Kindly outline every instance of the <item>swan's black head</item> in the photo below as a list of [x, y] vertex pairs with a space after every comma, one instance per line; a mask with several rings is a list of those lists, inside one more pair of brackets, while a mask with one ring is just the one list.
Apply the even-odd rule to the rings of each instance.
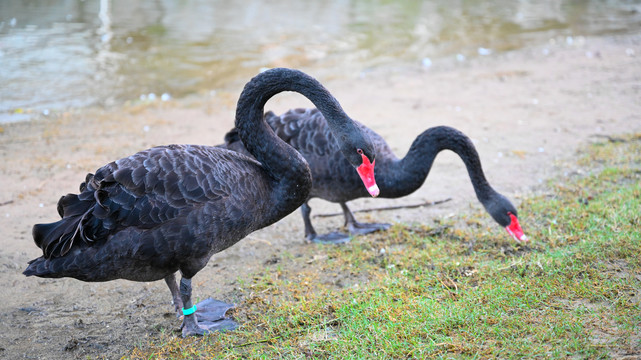
[[375, 197], [379, 195], [380, 191], [376, 183], [374, 174], [375, 160], [375, 153], [370, 137], [355, 125], [353, 128], [341, 135], [341, 150], [346, 158], [356, 169], [367, 190], [371, 196]]
[[528, 238], [524, 233], [519, 223], [517, 211], [511, 202], [506, 198], [498, 193], [494, 193], [489, 201], [486, 201], [485, 205], [486, 209], [497, 223], [505, 228], [508, 233], [518, 242], [527, 242]]

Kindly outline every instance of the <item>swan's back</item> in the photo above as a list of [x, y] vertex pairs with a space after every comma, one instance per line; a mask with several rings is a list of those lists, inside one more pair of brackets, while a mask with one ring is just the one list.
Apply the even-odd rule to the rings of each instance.
[[280, 217], [271, 211], [270, 197], [273, 179], [265, 176], [261, 165], [249, 157], [214, 147], [183, 145], [169, 145], [146, 150], [103, 166], [93, 175], [89, 174], [80, 188], [80, 193], [63, 196], [59, 201], [58, 211], [63, 220], [49, 224], [36, 224], [32, 232], [37, 245], [43, 249], [43, 257], [34, 260], [24, 274], [50, 277], [67, 276], [89, 281], [100, 281], [121, 278], [144, 281], [159, 280], [183, 266], [204, 266], [211, 255], [230, 246], [251, 232], [277, 221]]

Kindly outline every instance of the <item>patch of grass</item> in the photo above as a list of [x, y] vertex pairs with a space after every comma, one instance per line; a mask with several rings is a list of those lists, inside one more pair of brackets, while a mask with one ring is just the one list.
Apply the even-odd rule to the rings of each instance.
[[525, 246], [517, 245], [482, 212], [473, 217], [474, 226], [458, 228], [448, 222], [436, 228], [396, 226], [386, 233], [357, 238], [345, 246], [317, 246], [312, 260], [290, 257], [254, 277], [250, 293], [234, 315], [243, 324], [239, 331], [214, 334], [201, 339], [182, 339], [173, 334], [164, 334], [151, 343], [133, 350], [126, 358], [134, 359], [251, 358], [471, 358], [606, 358], [641, 354], [641, 137], [635, 135], [589, 147], [579, 161], [583, 174], [549, 184], [552, 195], [526, 200], [519, 206], [522, 224], [533, 241]]

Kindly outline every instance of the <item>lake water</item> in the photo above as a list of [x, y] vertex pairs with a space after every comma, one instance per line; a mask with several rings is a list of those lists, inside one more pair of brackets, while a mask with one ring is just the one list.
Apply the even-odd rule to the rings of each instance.
[[25, 120], [37, 114], [49, 114], [68, 108], [117, 105], [127, 101], [179, 98], [192, 94], [206, 93], [237, 82], [244, 83], [262, 68], [280, 66], [324, 69], [328, 71], [361, 72], [375, 67], [418, 66], [428, 67], [438, 61], [462, 61], [477, 56], [488, 56], [555, 39], [571, 41], [574, 37], [638, 32], [641, 28], [641, 1], [477, 0], [384, 1], [380, 0], [339, 0], [296, 2], [276, 0], [223, 1], [201, 0], [83, 0], [1, 0], [0, 8], [0, 122]]

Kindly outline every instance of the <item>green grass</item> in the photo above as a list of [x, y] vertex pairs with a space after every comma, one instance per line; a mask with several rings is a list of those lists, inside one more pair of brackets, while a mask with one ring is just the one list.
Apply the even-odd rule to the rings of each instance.
[[435, 228], [395, 226], [387, 233], [357, 238], [345, 246], [319, 246], [314, 249], [316, 261], [285, 256], [281, 262], [254, 276], [246, 300], [234, 314], [242, 324], [241, 330], [200, 338], [182, 339], [169, 330], [153, 342], [133, 350], [126, 358], [136, 359], [249, 358], [328, 358], [345, 359], [460, 358], [464, 359], [505, 358], [608, 358], [641, 353], [641, 135], [589, 146], [578, 163], [583, 174], [558, 179], [548, 184], [548, 195], [524, 200], [519, 206], [521, 222], [533, 242], [525, 246], [517, 245], [482, 212], [470, 215], [465, 226], [443, 223]]

